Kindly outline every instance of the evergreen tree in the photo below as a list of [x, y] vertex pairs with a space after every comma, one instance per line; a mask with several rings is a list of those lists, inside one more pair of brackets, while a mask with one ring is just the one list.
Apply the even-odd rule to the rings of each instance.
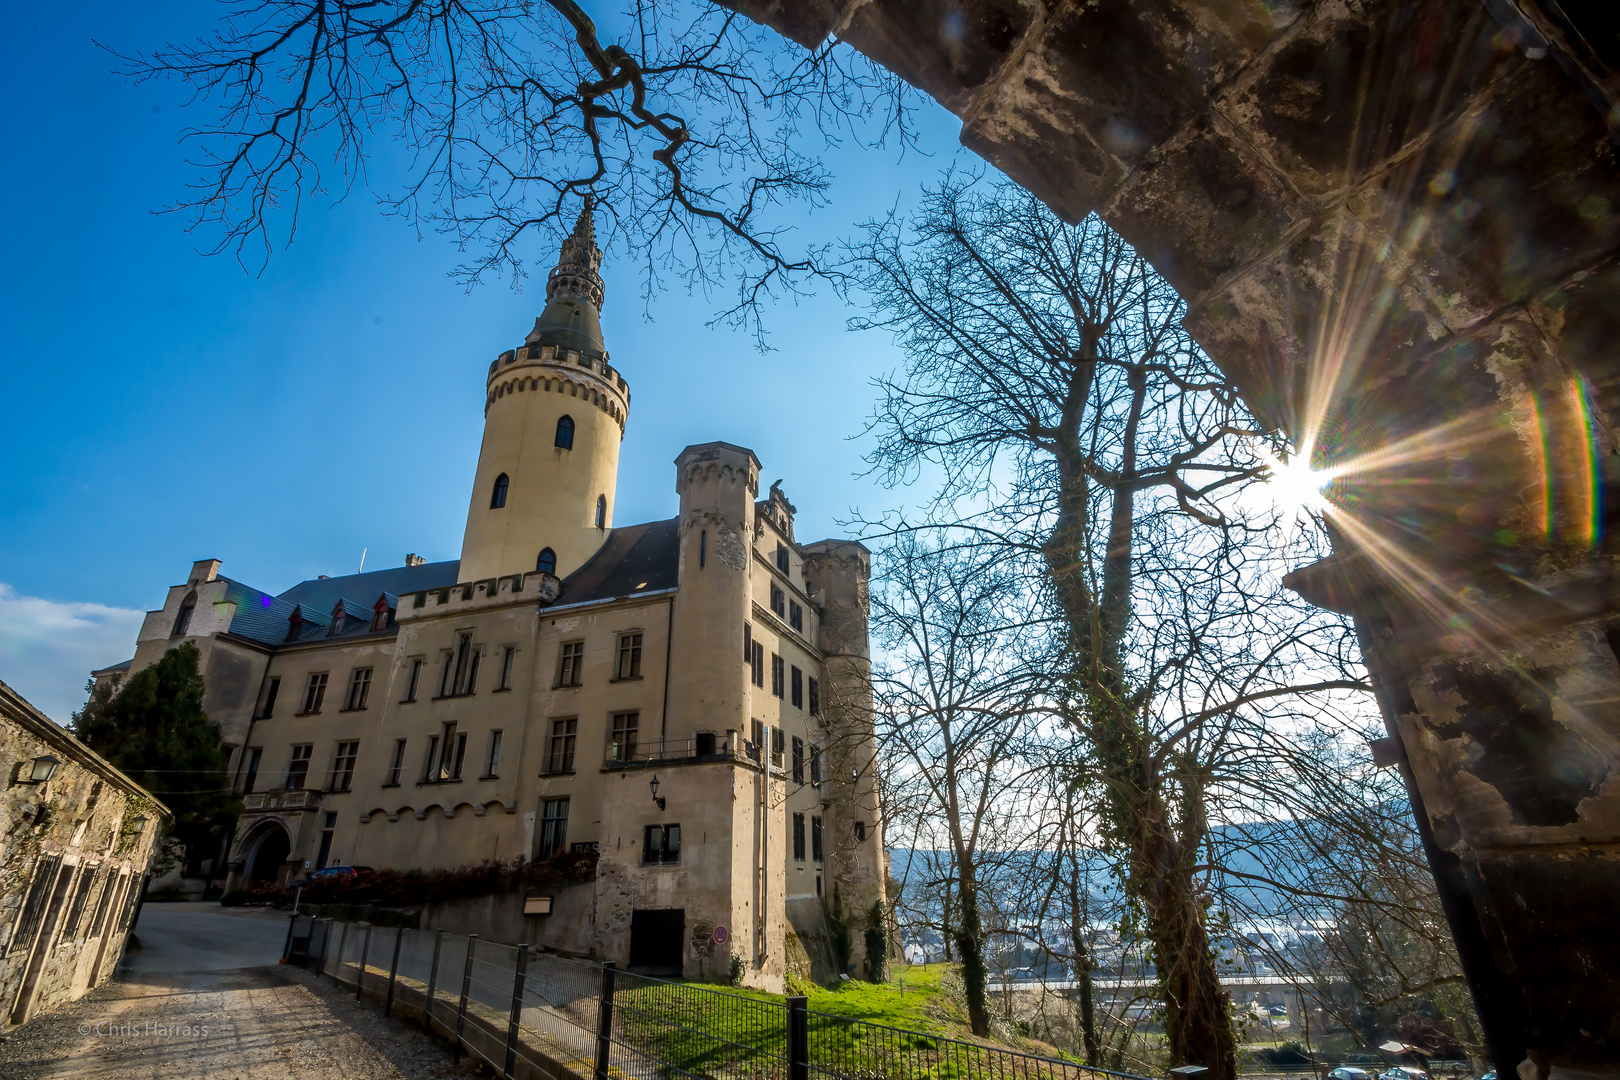
[[118, 687], [93, 687], [84, 709], [73, 714], [73, 731], [86, 744], [163, 801], [174, 813], [166, 834], [186, 847], [188, 862], [216, 854], [222, 837], [228, 835], [240, 806], [230, 788], [219, 725], [208, 719], [203, 709], [204, 684], [196, 645], [188, 642], [169, 650], [158, 662], [132, 675]]

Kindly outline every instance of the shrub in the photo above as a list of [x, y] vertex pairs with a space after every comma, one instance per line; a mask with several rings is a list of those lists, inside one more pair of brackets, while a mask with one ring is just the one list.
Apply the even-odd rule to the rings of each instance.
[[[514, 860], [488, 860], [451, 869], [401, 871], [394, 869], [363, 871], [353, 876], [324, 877], [302, 887], [301, 904], [342, 904], [389, 906], [412, 905], [495, 895], [529, 887], [554, 886], [594, 881], [598, 856], [593, 852], [562, 854], [542, 863]], [[295, 887], [256, 883], [249, 888], [255, 896], [268, 895], [291, 902], [298, 891]]]

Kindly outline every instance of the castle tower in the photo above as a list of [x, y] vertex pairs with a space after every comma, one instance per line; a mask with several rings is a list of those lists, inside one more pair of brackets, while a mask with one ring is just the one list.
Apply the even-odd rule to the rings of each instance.
[[547, 281], [547, 304], [521, 347], [501, 354], [489, 367], [486, 388], [486, 423], [464, 534], [459, 577], [465, 582], [546, 569], [562, 578], [580, 567], [603, 544], [612, 525], [618, 458], [631, 396], [624, 378], [610, 366], [599, 323], [604, 287], [599, 272], [602, 254], [595, 242], [591, 204], [587, 202]]

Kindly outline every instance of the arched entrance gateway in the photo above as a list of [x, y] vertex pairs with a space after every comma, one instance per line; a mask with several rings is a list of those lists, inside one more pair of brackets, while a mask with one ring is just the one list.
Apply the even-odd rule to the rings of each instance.
[[284, 827], [275, 822], [267, 822], [247, 841], [242, 882], [244, 887], [254, 882], [261, 881], [275, 883], [281, 881], [291, 849], [290, 839]]
[[1095, 211], [1147, 256], [1190, 303], [1186, 326], [1241, 388], [1250, 405], [1338, 478], [1329, 493], [1336, 554], [1289, 579], [1308, 600], [1354, 615], [1388, 730], [1374, 757], [1400, 769], [1499, 1071], [1526, 1062], [1524, 1076], [1620, 1075], [1620, 597], [1608, 515], [1620, 385], [1620, 177], [1620, 17], [1616, 5], [1526, 0], [1370, 0], [1350, 4], [1189, 0], [722, 0], [810, 49], [838, 37], [891, 69], [963, 118], [962, 141], [1073, 221]]

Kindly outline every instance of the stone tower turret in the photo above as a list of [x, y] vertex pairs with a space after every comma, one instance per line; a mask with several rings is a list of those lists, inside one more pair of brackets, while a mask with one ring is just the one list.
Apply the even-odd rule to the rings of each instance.
[[686, 725], [702, 725], [722, 736], [728, 729], [748, 738], [747, 677], [742, 655], [743, 623], [749, 610], [751, 536], [760, 465], [753, 452], [721, 441], [687, 447], [676, 460], [680, 542], [679, 587], [675, 603], [669, 686], [671, 713], [683, 727], [673, 737], [690, 738]]
[[587, 202], [547, 281], [547, 305], [521, 347], [503, 353], [489, 366], [486, 388], [486, 423], [465, 529], [459, 577], [471, 581], [544, 569], [563, 577], [580, 567], [603, 544], [612, 525], [618, 458], [631, 396], [624, 378], [610, 366], [599, 321], [604, 292], [599, 270], [602, 254], [595, 242], [591, 204]]

